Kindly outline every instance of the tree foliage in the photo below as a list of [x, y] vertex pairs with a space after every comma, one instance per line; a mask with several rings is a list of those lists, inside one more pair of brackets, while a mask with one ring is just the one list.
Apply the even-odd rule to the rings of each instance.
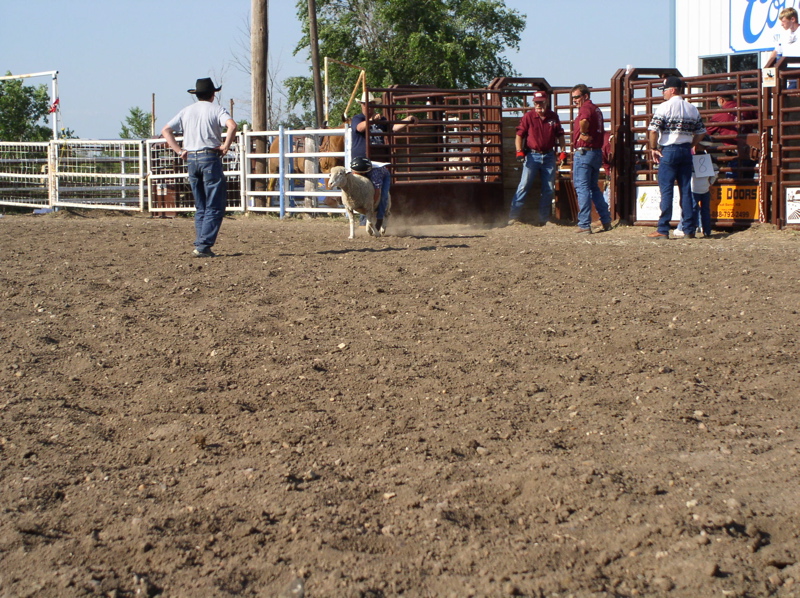
[[52, 138], [52, 131], [46, 124], [46, 119], [50, 109], [50, 104], [47, 86], [43, 84], [36, 86], [25, 86], [22, 80], [6, 80], [0, 82], [0, 141], [46, 141]]
[[121, 139], [145, 139], [151, 137], [151, 115], [137, 106], [130, 108], [128, 115], [121, 124], [121, 129], [119, 135]]
[[[509, 60], [502, 55], [509, 47], [518, 51], [521, 32], [525, 25], [525, 18], [516, 11], [506, 8], [503, 0], [316, 0], [320, 56], [327, 56], [365, 69], [367, 85], [371, 87], [387, 87], [393, 84], [431, 85], [440, 88], [470, 89], [484, 87], [495, 77], [516, 75]], [[356, 69], [329, 68], [329, 84], [332, 96], [339, 98], [339, 114], [349, 98], [358, 75]], [[293, 77], [286, 80], [291, 104], [309, 106], [313, 100], [313, 82], [311, 77]], [[295, 54], [305, 50], [310, 52], [310, 43], [307, 1], [297, 0], [297, 14], [303, 25], [304, 35], [295, 50]]]

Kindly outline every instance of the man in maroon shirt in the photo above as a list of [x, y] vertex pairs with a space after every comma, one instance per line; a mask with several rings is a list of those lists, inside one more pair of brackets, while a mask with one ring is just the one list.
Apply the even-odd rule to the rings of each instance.
[[755, 126], [751, 124], [739, 125], [740, 121], [757, 120], [757, 112], [753, 110], [744, 110], [744, 108], [756, 108], [752, 105], [736, 101], [732, 92], [736, 87], [732, 84], [720, 84], [714, 89], [717, 93], [716, 102], [720, 108], [729, 111], [716, 113], [709, 117], [709, 126], [706, 127], [708, 134], [723, 137], [720, 141], [724, 144], [723, 151], [729, 155], [737, 157], [729, 162], [731, 172], [726, 175], [730, 178], [735, 178], [740, 163], [742, 167], [740, 178], [747, 179], [753, 179], [755, 174], [754, 168], [756, 163], [745, 156], [746, 148], [745, 144], [740, 142], [739, 135], [746, 135], [755, 131]]
[[572, 102], [579, 109], [572, 128], [573, 170], [573, 180], [578, 202], [578, 233], [591, 233], [591, 207], [593, 203], [600, 218], [604, 230], [612, 230], [610, 211], [599, 186], [599, 174], [602, 163], [602, 149], [604, 138], [604, 120], [601, 110], [590, 100], [590, 91], [586, 85], [580, 84], [572, 88], [571, 93]]
[[565, 148], [564, 132], [557, 114], [547, 107], [548, 99], [547, 92], [537, 90], [533, 95], [534, 109], [523, 116], [516, 130], [515, 144], [517, 161], [524, 163], [520, 182], [511, 204], [509, 219], [509, 225], [518, 223], [527, 195], [537, 176], [540, 175], [541, 185], [537, 225], [543, 226], [548, 222], [552, 208], [556, 167], [556, 148]]

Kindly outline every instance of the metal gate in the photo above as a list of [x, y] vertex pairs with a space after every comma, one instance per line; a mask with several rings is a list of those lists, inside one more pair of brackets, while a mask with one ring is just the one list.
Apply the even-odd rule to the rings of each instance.
[[[472, 220], [493, 221], [503, 209], [502, 180], [502, 141], [501, 96], [494, 90], [449, 90], [418, 86], [395, 86], [385, 89], [369, 89], [372, 94], [382, 94], [382, 101], [368, 108], [367, 119], [372, 118], [372, 109], [380, 109], [388, 121], [389, 129], [384, 135], [385, 144], [380, 145], [368, 144], [367, 154], [370, 159], [388, 163], [392, 174], [392, 213], [397, 216], [413, 216], [416, 222], [468, 222]], [[417, 116], [418, 122], [395, 133], [392, 128], [410, 115]]]
[[34, 208], [42, 208], [50, 205], [50, 155], [48, 142], [0, 142], [0, 205]]
[[[244, 130], [243, 170], [246, 183], [243, 190], [243, 196], [249, 211], [278, 212], [282, 218], [288, 213], [345, 213], [345, 209], [337, 207], [341, 191], [325, 189], [330, 168], [320, 169], [321, 158], [338, 159], [343, 164], [345, 151], [326, 151], [323, 146], [336, 145], [334, 139], [338, 140], [342, 148], [346, 129], [320, 129], [288, 130], [281, 126], [279, 130], [263, 132]], [[320, 206], [320, 198], [336, 197], [335, 206], [328, 205]], [[259, 147], [271, 150], [258, 152]], [[302, 198], [302, 205], [298, 200]]]
[[142, 211], [144, 203], [145, 164], [143, 152], [144, 145], [141, 140], [121, 140], [105, 141], [64, 139], [52, 142], [50, 146], [54, 168], [53, 175], [55, 179], [53, 206], [61, 207], [97, 208]]
[[[711, 125], [725, 124], [730, 131], [710, 134], [712, 158], [719, 164], [719, 177], [712, 189], [712, 220], [715, 226], [742, 226], [769, 219], [772, 212], [768, 179], [771, 167], [763, 147], [767, 145], [770, 134], [769, 120], [765, 118], [766, 103], [763, 98], [760, 69], [683, 78], [686, 88], [683, 97], [697, 107], [707, 128]], [[657, 165], [652, 163], [647, 152], [648, 127], [656, 107], [664, 101], [658, 88], [667, 75], [681, 76], [676, 69], [634, 69], [617, 71], [612, 81], [612, 89], [622, 89], [617, 124], [620, 137], [615, 161], [617, 184], [623, 192], [618, 197], [618, 208], [625, 219], [634, 224], [654, 225], [660, 215], [660, 194], [657, 177]], [[735, 113], [735, 120], [722, 123], [712, 123], [713, 115]], [[731, 96], [735, 107], [722, 108], [716, 101], [721, 96]], [[680, 216], [679, 195], [675, 192], [674, 219]], [[719, 85], [730, 88], [721, 92]]]
[[774, 175], [771, 179], [775, 192], [775, 209], [771, 221], [779, 226], [800, 229], [800, 58], [785, 57], [776, 64], [774, 86], [765, 87], [765, 105], [775, 106], [774, 118], [769, 121], [774, 124], [775, 137], [778, 142], [773, 145], [771, 155], [766, 152], [773, 161], [773, 171]]
[[[195, 210], [194, 200], [188, 180], [187, 163], [174, 153], [163, 139], [148, 139], [146, 145], [148, 182], [147, 187], [148, 211], [156, 213], [190, 212]], [[244, 211], [244, 202], [241, 190], [241, 166], [240, 145], [241, 135], [237, 134], [236, 141], [223, 158], [223, 167], [227, 184], [227, 200], [226, 211]], [[177, 137], [179, 144], [183, 138]]]

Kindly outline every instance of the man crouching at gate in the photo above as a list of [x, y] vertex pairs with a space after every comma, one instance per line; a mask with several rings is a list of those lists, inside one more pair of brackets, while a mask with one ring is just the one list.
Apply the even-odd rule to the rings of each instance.
[[515, 144], [517, 161], [523, 163], [521, 179], [514, 197], [512, 201], [508, 225], [520, 223], [520, 217], [526, 197], [538, 174], [541, 182], [541, 188], [536, 225], [543, 226], [547, 223], [551, 215], [556, 169], [556, 149], [560, 147], [563, 151], [559, 159], [564, 160], [565, 136], [558, 115], [547, 107], [548, 95], [543, 91], [536, 91], [533, 95], [534, 109], [523, 116], [516, 130]]

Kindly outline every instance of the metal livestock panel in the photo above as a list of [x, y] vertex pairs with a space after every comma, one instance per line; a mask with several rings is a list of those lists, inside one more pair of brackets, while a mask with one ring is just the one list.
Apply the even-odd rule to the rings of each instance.
[[0, 142], [0, 205], [36, 208], [46, 207], [50, 205], [50, 157], [49, 149], [51, 145], [47, 142]]

